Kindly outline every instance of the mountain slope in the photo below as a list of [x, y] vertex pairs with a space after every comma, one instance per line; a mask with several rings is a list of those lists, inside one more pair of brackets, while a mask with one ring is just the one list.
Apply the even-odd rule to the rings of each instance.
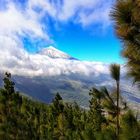
[[[91, 77], [85, 76], [83, 74], [82, 78], [80, 74], [76, 74], [66, 75], [62, 74], [64, 75], [51, 76], [47, 76], [41, 77], [40, 76], [36, 77], [15, 76], [13, 76], [13, 81], [15, 82], [17, 90], [35, 99], [46, 103], [50, 103], [57, 92], [61, 92], [60, 93], [64, 100], [72, 102], [76, 101], [79, 105], [86, 107], [89, 105], [89, 90], [93, 87], [107, 86], [109, 89], [113, 89], [114, 85], [112, 80], [109, 75], [102, 74], [97, 77], [93, 75], [89, 76]], [[139, 109], [140, 105], [140, 96], [139, 91], [135, 88], [137, 87], [132, 87], [131, 83], [126, 80], [128, 79], [122, 78], [121, 83], [121, 93], [125, 100], [134, 108]], [[0, 79], [0, 82], [2, 82], [2, 79]]]
[[43, 48], [39, 53], [39, 54], [49, 56], [51, 58], [55, 58], [68, 59], [75, 59], [76, 61], [76, 58], [74, 58], [69, 55], [68, 54], [61, 51], [52, 46], [45, 48]]

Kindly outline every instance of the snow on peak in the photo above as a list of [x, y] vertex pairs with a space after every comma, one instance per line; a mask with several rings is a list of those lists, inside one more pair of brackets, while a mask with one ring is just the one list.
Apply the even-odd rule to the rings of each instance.
[[50, 47], [44, 48], [47, 49], [52, 50], [59, 51], [59, 50], [52, 46], [48, 46]]
[[71, 59], [72, 57], [66, 53], [59, 50], [52, 46], [48, 46], [50, 47], [44, 48], [39, 52], [39, 54], [49, 56], [51, 58], [58, 58], [67, 59]]

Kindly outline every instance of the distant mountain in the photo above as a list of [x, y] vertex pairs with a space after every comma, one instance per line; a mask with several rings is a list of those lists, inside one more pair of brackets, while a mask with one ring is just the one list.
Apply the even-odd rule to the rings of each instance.
[[43, 48], [39, 53], [39, 54], [49, 56], [51, 58], [55, 58], [53, 59], [59, 58], [64, 59], [68, 59], [73, 60], [71, 59], [75, 60], [79, 60], [77, 59], [73, 57], [72, 57], [66, 53], [59, 50], [52, 46], [49, 47], [45, 48]]

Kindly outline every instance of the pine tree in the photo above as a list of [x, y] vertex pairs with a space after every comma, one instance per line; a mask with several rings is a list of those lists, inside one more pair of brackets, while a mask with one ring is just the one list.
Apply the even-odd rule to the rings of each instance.
[[102, 127], [102, 124], [105, 123], [105, 117], [104, 117], [102, 109], [103, 109], [101, 103], [101, 99], [105, 97], [104, 96], [98, 89], [94, 88], [91, 90], [90, 91], [89, 95], [91, 96], [91, 100], [88, 102], [90, 102], [90, 106], [88, 107], [90, 107], [89, 116], [89, 123], [90, 123], [93, 130], [93, 132], [97, 132], [101, 131]]
[[58, 92], [52, 102], [53, 104], [54, 112], [56, 116], [60, 114], [59, 113], [63, 112], [64, 108], [64, 106], [62, 98]]
[[121, 122], [122, 126], [121, 139], [124, 140], [139, 140], [140, 138], [140, 125], [138, 123], [137, 118], [136, 118], [131, 110], [130, 109], [127, 113], [122, 116]]
[[3, 80], [4, 84], [4, 85], [0, 92], [3, 105], [3, 110], [5, 114], [3, 114], [4, 118], [2, 122], [3, 125], [0, 127], [3, 127], [4, 134], [6, 139], [12, 138], [10, 139], [16, 139], [18, 136], [20, 132], [18, 134], [15, 130], [17, 129], [18, 131], [19, 123], [17, 119], [20, 115], [20, 108], [22, 103], [22, 99], [19, 94], [19, 93], [15, 91], [14, 85], [15, 85], [13, 81], [11, 79], [11, 74], [9, 73], [5, 73], [5, 76]]
[[117, 36], [119, 37], [123, 44], [122, 54], [126, 59], [127, 57], [127, 64], [129, 71], [129, 73], [128, 74], [134, 78], [134, 82], [136, 82], [140, 84], [140, 31], [139, 33], [140, 25], [140, 1], [138, 0], [117, 0], [116, 3], [113, 8], [111, 15], [113, 19], [115, 22], [115, 28]]
[[116, 130], [116, 134], [119, 140], [119, 126], [120, 128], [119, 123], [119, 119], [120, 109], [119, 105], [120, 91], [120, 65], [114, 64], [113, 63], [110, 67], [111, 76], [116, 82], [116, 87], [117, 101], [117, 115]]

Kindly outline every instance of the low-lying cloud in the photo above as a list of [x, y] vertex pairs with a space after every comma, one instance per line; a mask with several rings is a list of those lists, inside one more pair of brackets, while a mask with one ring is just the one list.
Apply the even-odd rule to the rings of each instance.
[[[22, 48], [17, 47], [15, 43], [14, 52], [9, 46], [11, 44], [7, 43], [4, 45], [7, 45], [4, 51], [2, 52], [0, 52], [0, 61], [1, 71], [8, 71], [12, 73], [13, 74], [27, 76], [41, 76], [45, 75], [48, 76], [52, 76], [64, 74], [68, 75], [71, 74], [79, 74], [88, 76], [94, 73], [96, 77], [97, 76], [101, 73], [108, 73], [108, 65], [106, 65], [100, 62], [92, 62], [75, 60], [63, 59], [59, 58], [55, 59], [49, 57], [38, 53], [34, 54], [31, 54], [27, 52]], [[4, 41], [9, 42], [7, 39], [6, 41], [7, 37]], [[1, 39], [0, 37], [0, 41], [1, 43]], [[14, 45], [15, 42], [13, 42]]]

